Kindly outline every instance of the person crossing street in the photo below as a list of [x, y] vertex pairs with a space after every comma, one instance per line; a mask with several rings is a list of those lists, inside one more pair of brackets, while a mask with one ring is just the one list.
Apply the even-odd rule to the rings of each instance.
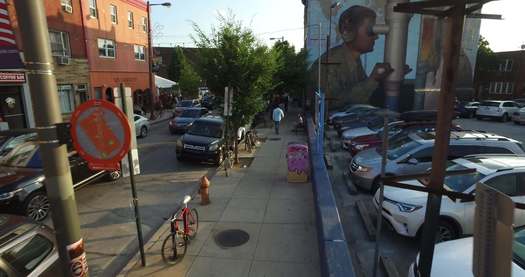
[[279, 133], [280, 121], [284, 118], [284, 114], [283, 110], [278, 106], [280, 105], [276, 105], [272, 113], [272, 118], [274, 122], [275, 126], [275, 132], [278, 136]]

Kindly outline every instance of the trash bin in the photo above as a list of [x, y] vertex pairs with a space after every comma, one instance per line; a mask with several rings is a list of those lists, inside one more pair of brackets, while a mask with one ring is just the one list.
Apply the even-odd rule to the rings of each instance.
[[288, 182], [307, 182], [309, 174], [309, 159], [308, 146], [302, 143], [290, 142], [287, 149], [287, 158], [288, 174], [287, 176]]

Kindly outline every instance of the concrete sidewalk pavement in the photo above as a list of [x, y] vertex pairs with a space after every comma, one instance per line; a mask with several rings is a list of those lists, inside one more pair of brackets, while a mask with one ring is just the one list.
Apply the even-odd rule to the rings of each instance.
[[[187, 254], [181, 262], [175, 265], [167, 265], [162, 260], [160, 252], [161, 245], [169, 230], [169, 224], [165, 223], [146, 245], [147, 259], [147, 266], [142, 268], [138, 256], [121, 272], [120, 276], [188, 276], [192, 277], [219, 276], [233, 277], [238, 276], [320, 276], [319, 256], [312, 189], [310, 183], [287, 183], [287, 174], [286, 151], [288, 142], [306, 142], [306, 137], [293, 135], [292, 129], [296, 113], [292, 113], [284, 119], [279, 137], [272, 133], [273, 129], [260, 129], [259, 134], [266, 133], [268, 138], [258, 151], [250, 167], [232, 170], [230, 177], [225, 177], [222, 171], [218, 172], [211, 181], [210, 193], [211, 205], [199, 206], [200, 198], [196, 197], [189, 205], [199, 211], [199, 228], [196, 238], [189, 244]], [[247, 243], [240, 246], [222, 249], [215, 241], [215, 235], [222, 231], [230, 229], [240, 229], [248, 233], [250, 237]]]

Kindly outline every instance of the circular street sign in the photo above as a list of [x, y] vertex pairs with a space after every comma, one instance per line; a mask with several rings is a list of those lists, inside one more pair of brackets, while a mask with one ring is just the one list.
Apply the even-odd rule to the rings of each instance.
[[131, 129], [127, 118], [125, 114], [111, 102], [104, 100], [93, 99], [86, 102], [77, 107], [73, 113], [71, 119], [71, 128], [70, 130], [74, 146], [79, 155], [87, 161], [90, 169], [95, 170], [117, 170], [119, 167], [119, 163], [128, 152], [130, 148], [131, 138]]

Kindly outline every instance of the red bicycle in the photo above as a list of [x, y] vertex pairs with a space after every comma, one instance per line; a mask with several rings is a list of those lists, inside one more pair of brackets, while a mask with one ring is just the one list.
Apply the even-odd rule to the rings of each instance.
[[186, 195], [182, 203], [183, 206], [179, 212], [173, 214], [170, 218], [165, 218], [170, 220], [170, 232], [163, 242], [161, 252], [163, 260], [167, 263], [171, 264], [175, 264], [182, 260], [187, 250], [187, 245], [191, 239], [194, 239], [197, 233], [198, 227], [198, 213], [196, 209], [188, 209], [188, 203], [191, 199], [192, 196]]

